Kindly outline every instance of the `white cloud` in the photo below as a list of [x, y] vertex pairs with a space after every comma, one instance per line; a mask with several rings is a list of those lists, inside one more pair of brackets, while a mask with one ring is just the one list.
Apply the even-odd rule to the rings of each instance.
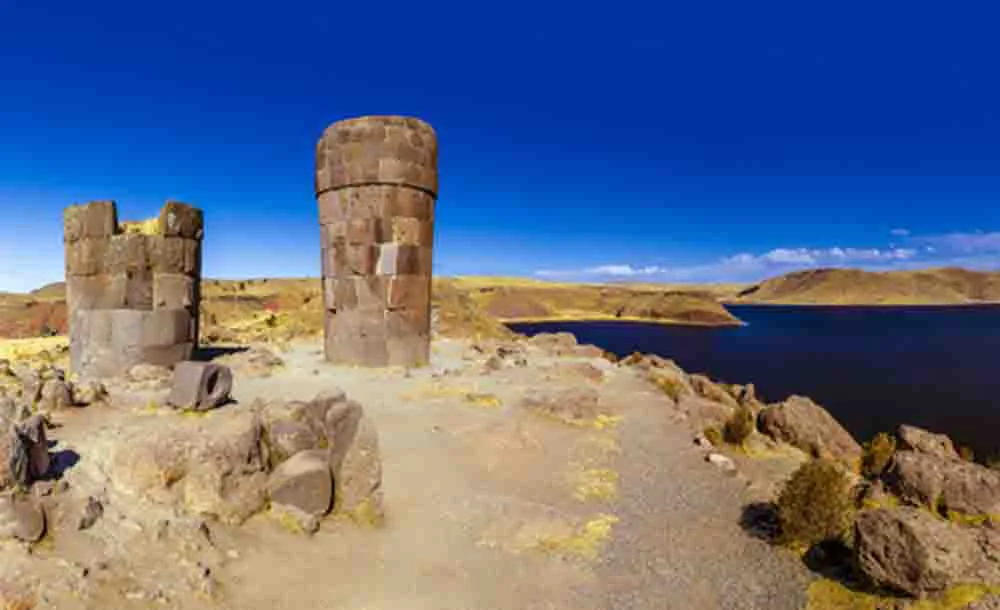
[[909, 229], [903, 228], [895, 228], [890, 231], [891, 236], [902, 237], [908, 237], [911, 233]]
[[988, 232], [965, 233], [957, 232], [941, 235], [915, 238], [915, 241], [937, 249], [967, 254], [1000, 253], [1000, 232]]

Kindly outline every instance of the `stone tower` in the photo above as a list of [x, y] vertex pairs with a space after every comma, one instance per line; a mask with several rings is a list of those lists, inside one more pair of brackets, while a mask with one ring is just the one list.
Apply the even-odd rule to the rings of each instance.
[[430, 309], [434, 208], [438, 188], [436, 135], [430, 125], [417, 119], [393, 116], [370, 116], [336, 122], [325, 130], [317, 145], [315, 185], [321, 227], [322, 275], [326, 313], [325, 350], [327, 361], [368, 366], [419, 366], [428, 363], [430, 347]]
[[72, 371], [84, 377], [108, 377], [122, 374], [135, 364], [144, 363], [168, 366], [189, 358], [198, 341], [203, 216], [201, 211], [186, 204], [167, 201], [158, 218], [136, 223], [118, 223], [116, 206], [114, 201], [98, 201], [66, 208], [64, 215], [64, 229], [67, 303]]

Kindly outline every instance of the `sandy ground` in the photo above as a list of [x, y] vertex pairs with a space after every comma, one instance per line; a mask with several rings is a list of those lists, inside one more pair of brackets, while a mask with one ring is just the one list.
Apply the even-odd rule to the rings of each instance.
[[[631, 371], [598, 359], [585, 361], [605, 369], [605, 381], [593, 382], [548, 367], [568, 360], [530, 351], [528, 367], [513, 367], [482, 375], [481, 363], [462, 360], [468, 342], [446, 339], [435, 343], [432, 366], [412, 372], [335, 367], [322, 361], [318, 344], [299, 343], [282, 355], [287, 365], [268, 378], [236, 378], [234, 410], [257, 399], [305, 399], [336, 386], [361, 403], [380, 431], [387, 522], [377, 529], [342, 519], [328, 519], [315, 536], [296, 535], [263, 514], [234, 529], [133, 498], [117, 497], [89, 456], [122, 420], [139, 417], [142, 403], [163, 394], [135, 394], [110, 407], [92, 407], [69, 415], [53, 433], [55, 452], [78, 452], [80, 460], [66, 469], [67, 498], [102, 496], [106, 512], [93, 528], [80, 532], [68, 527], [33, 547], [11, 542], [0, 551], [0, 579], [37, 593], [38, 608], [76, 608], [379, 609], [600, 609], [604, 608], [789, 609], [804, 607], [808, 573], [797, 558], [748, 535], [738, 526], [743, 505], [760, 497], [761, 489], [706, 462], [686, 424], [673, 417], [669, 402]], [[603, 418], [576, 427], [531, 413], [517, 404], [527, 389], [592, 384], [600, 390]]]

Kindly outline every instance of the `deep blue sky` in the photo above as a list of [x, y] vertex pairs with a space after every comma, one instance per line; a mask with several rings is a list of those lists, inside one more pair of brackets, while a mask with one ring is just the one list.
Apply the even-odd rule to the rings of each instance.
[[22, 290], [62, 277], [61, 209], [71, 202], [115, 198], [125, 219], [149, 217], [167, 197], [196, 203], [207, 215], [205, 274], [214, 277], [301, 276], [319, 273], [317, 216], [312, 190], [313, 145], [326, 125], [343, 117], [384, 113], [420, 116], [437, 128], [440, 145], [436, 272], [444, 274], [512, 274], [589, 279], [748, 280], [803, 266], [840, 264], [879, 268], [956, 264], [1000, 268], [1000, 40], [991, 3], [813, 2], [484, 3], [286, 2], [264, 4], [176, 1], [168, 3], [20, 3], [0, 9], [0, 289]]

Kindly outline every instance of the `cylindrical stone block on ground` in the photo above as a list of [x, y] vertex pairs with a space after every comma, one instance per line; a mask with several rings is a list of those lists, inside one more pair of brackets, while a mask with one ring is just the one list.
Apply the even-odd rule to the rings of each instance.
[[436, 135], [430, 125], [412, 117], [374, 116], [336, 122], [325, 130], [317, 145], [315, 184], [320, 225], [324, 305], [327, 312], [325, 350], [328, 361], [369, 366], [419, 366], [429, 360], [430, 315], [434, 206], [438, 188]]

